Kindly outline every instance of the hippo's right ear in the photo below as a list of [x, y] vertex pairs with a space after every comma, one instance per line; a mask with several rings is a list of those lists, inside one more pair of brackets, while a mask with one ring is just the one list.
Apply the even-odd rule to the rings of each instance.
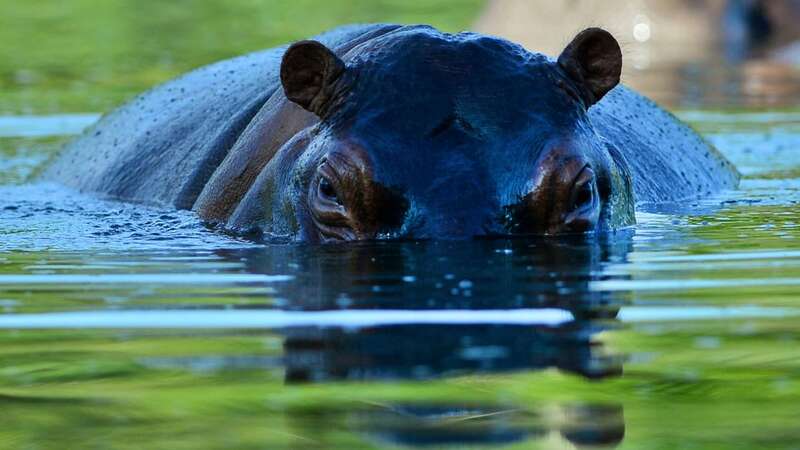
[[309, 111], [322, 116], [333, 93], [333, 84], [345, 70], [345, 64], [332, 51], [322, 44], [316, 41], [307, 40], [294, 43], [287, 49], [283, 57], [280, 70], [280, 77], [284, 91], [288, 99]]
[[566, 73], [582, 90], [581, 96], [588, 107], [596, 103], [609, 91], [619, 84], [622, 66], [622, 55], [620, 47], [615, 38], [607, 31], [600, 28], [589, 28], [578, 34], [559, 56], [558, 63]]

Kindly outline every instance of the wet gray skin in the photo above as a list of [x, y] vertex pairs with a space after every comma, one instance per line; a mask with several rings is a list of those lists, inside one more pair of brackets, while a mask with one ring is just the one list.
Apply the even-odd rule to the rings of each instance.
[[446, 34], [425, 26], [367, 25], [344, 27], [288, 47], [260, 52], [204, 67], [154, 89], [112, 113], [70, 144], [44, 176], [81, 190], [123, 200], [195, 210], [205, 221], [239, 232], [255, 232], [269, 239], [315, 242], [385, 238], [465, 238], [496, 235], [592, 233], [633, 226], [635, 206], [701, 197], [738, 185], [738, 174], [730, 163], [686, 125], [644, 97], [618, 84], [623, 59], [616, 39], [601, 29], [588, 29], [576, 36], [556, 60], [534, 53], [508, 41], [472, 33]]

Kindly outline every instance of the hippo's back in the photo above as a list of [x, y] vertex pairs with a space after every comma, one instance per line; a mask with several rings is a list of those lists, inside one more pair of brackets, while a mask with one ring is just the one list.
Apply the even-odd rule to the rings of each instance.
[[673, 202], [706, 196], [721, 190], [735, 188], [739, 180], [739, 174], [732, 164], [718, 151], [687, 125], [649, 99], [621, 85], [611, 91], [597, 104], [589, 110], [590, 119], [598, 133], [607, 140], [622, 154], [631, 170], [634, 191], [637, 203]]
[[[59, 158], [43, 175], [46, 179], [56, 181], [77, 189], [123, 200], [189, 209], [208, 179], [253, 117], [279, 88], [279, 72], [281, 59], [286, 47], [279, 47], [242, 56], [203, 67], [152, 89], [104, 117], [82, 135], [67, 145]], [[314, 38], [333, 48], [339, 47], [364, 35], [395, 28], [386, 24], [343, 26]]]

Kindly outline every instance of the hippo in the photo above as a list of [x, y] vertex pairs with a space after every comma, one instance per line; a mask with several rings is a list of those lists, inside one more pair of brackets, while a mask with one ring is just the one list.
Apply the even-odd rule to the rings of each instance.
[[73, 141], [44, 173], [43, 178], [111, 199], [192, 210], [208, 225], [273, 241], [318, 243], [380, 239], [456, 239], [486, 236], [583, 234], [604, 233], [635, 225], [635, 208], [654, 203], [686, 201], [738, 186], [739, 175], [733, 165], [689, 127], [650, 100], [620, 84], [622, 53], [613, 35], [600, 28], [589, 28], [576, 35], [556, 59], [533, 52], [507, 40], [471, 32], [449, 34], [425, 25], [370, 24], [345, 26], [287, 46], [258, 52], [205, 66], [144, 93], [106, 116]]

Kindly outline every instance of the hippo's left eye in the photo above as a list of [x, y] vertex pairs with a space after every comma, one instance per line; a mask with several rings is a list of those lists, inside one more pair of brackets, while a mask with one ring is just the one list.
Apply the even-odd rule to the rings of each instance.
[[325, 176], [321, 176], [319, 179], [318, 191], [321, 198], [335, 203], [341, 205], [341, 201], [340, 200], [337, 192], [332, 182]]
[[338, 161], [332, 161], [326, 158], [318, 167], [313, 180], [309, 186], [308, 197], [308, 208], [317, 231], [322, 241], [345, 241], [357, 239], [353, 226], [353, 218], [351, 209], [347, 205], [347, 189], [349, 185], [348, 173], [341, 169], [343, 165]]

